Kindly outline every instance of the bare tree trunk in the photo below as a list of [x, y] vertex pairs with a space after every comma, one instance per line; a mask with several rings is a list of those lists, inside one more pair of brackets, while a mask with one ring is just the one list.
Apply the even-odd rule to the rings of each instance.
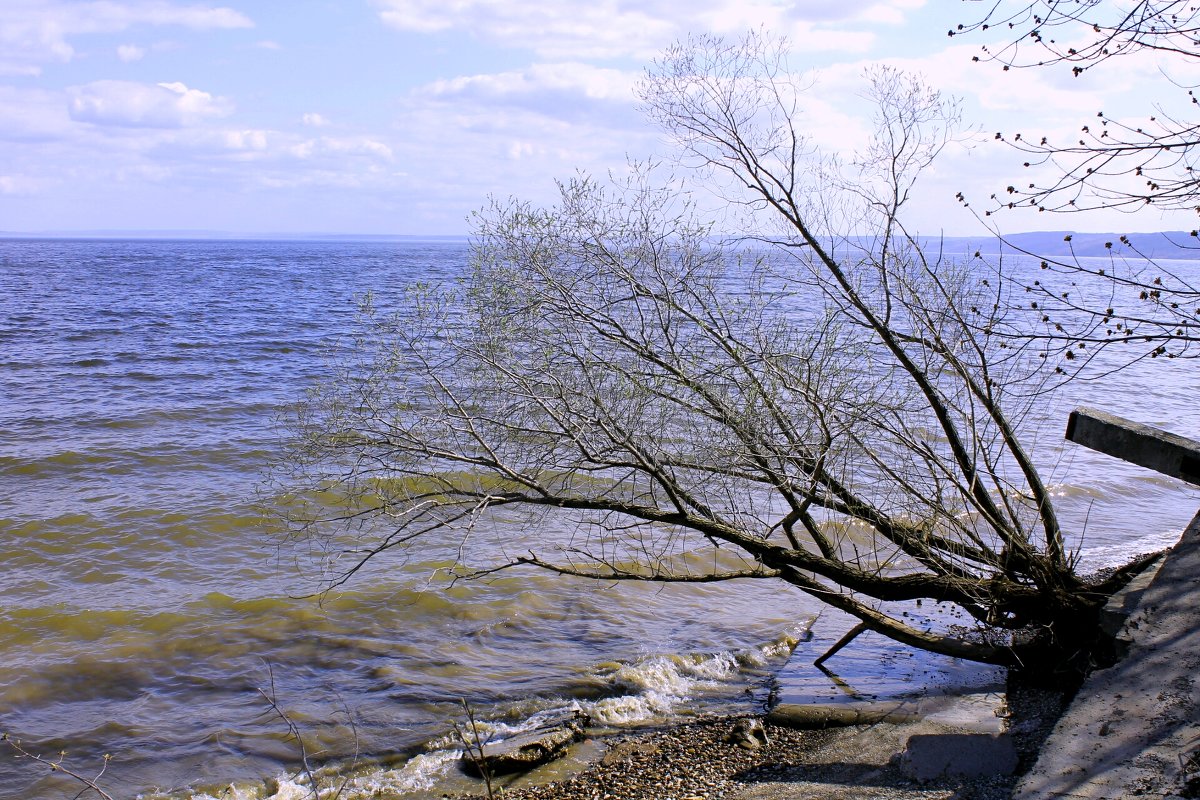
[[[954, 139], [956, 108], [913, 78], [887, 69], [871, 76], [879, 129], [874, 146], [852, 165], [821, 158], [793, 125], [801, 89], [775, 44], [754, 35], [736, 44], [703, 37], [673, 48], [651, 71], [641, 91], [647, 113], [678, 139], [684, 157], [703, 164], [753, 235], [722, 244], [693, 212], [689, 187], [636, 165], [628, 183], [606, 185], [585, 177], [563, 183], [556, 208], [497, 202], [477, 216], [471, 271], [462, 285], [420, 288], [400, 314], [370, 316], [358, 352], [302, 407], [290, 464], [295, 482], [294, 533], [325, 535], [331, 522], [379, 532], [351, 549], [332, 582], [348, 580], [365, 562], [448, 527], [464, 531], [453, 556], [466, 576], [526, 566], [589, 579], [673, 582], [779, 580], [858, 618], [863, 626], [911, 646], [993, 664], [1068, 664], [1096, 633], [1095, 613], [1112, 584], [1088, 586], [1074, 574], [1051, 498], [1019, 436], [1021, 408], [1010, 411], [1010, 392], [1039, 377], [1021, 350], [1005, 350], [991, 287], [967, 268], [926, 254], [903, 224], [904, 207], [916, 176]], [[564, 517], [574, 533], [569, 541], [522, 540], [515, 555], [472, 549], [472, 527], [499, 511]], [[954, 603], [975, 619], [975, 630], [917, 628], [894, 605], [920, 599]], [[334, 486], [339, 506], [302, 501]], [[1027, 645], [1012, 635], [1029, 629], [1043, 634]]]

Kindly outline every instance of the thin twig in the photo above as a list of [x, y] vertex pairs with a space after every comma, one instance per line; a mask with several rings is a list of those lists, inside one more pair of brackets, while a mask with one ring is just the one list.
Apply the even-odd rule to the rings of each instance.
[[491, 772], [484, 754], [482, 738], [479, 732], [477, 723], [472, 710], [465, 698], [460, 698], [460, 702], [466, 714], [471, 730], [471, 736], [470, 741], [457, 722], [454, 723], [454, 731], [464, 746], [470, 759], [484, 779], [489, 800], [494, 800], [494, 791]]
[[104, 774], [111, 759], [111, 754], [105, 754], [100, 770], [94, 777], [89, 779], [63, 764], [67, 751], [60, 751], [57, 760], [51, 760], [30, 751], [23, 747], [20, 740], [12, 738], [8, 733], [0, 734], [0, 741], [4, 742], [16, 753], [18, 758], [27, 758], [47, 768], [52, 772], [59, 772], [81, 783], [84, 787], [72, 800], [76, 800], [88, 791], [94, 792], [103, 800], [115, 800], [112, 796], [99, 787], [97, 782]]

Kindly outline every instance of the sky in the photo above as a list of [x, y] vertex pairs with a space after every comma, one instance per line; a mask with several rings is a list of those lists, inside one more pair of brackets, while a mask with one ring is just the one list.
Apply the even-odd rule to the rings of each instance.
[[[470, 233], [470, 215], [494, 196], [553, 203], [556, 179], [622, 170], [629, 159], [672, 158], [671, 144], [637, 111], [634, 87], [658, 53], [690, 33], [736, 36], [758, 27], [789, 39], [792, 69], [812, 76], [800, 126], [824, 150], [849, 156], [866, 141], [871, 123], [861, 98], [864, 68], [881, 62], [922, 74], [933, 87], [961, 99], [965, 122], [977, 131], [942, 155], [926, 175], [912, 204], [911, 226], [926, 235], [977, 235], [984, 227], [954, 199], [961, 190], [976, 208], [1021, 175], [1023, 156], [993, 139], [996, 131], [1070, 135], [1102, 109], [1111, 117], [1137, 119], [1179, 100], [1178, 78], [1150, 57], [1125, 59], [1073, 78], [1067, 68], [1003, 71], [996, 63], [973, 62], [984, 36], [947, 37], [947, 29], [978, 16], [981, 4], [946, 0], [345, 0], [230, 0], [222, 4], [168, 0], [0, 0], [0, 231], [20, 233], [115, 231], [457, 235]], [[1005, 232], [1040, 230], [1138, 231], [1192, 229], [1195, 215], [1144, 210], [1134, 215], [1107, 213], [1067, 216], [1019, 212], [994, 219]]]

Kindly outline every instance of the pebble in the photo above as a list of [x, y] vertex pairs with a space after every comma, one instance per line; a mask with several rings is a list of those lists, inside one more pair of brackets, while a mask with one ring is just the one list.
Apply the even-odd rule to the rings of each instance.
[[[706, 718], [654, 733], [622, 735], [609, 740], [609, 753], [578, 774], [556, 783], [505, 790], [496, 796], [505, 800], [723, 800], [734, 797], [749, 784], [795, 780], [808, 769], [803, 766], [803, 754], [826, 743], [835, 743], [835, 731], [796, 730], [763, 723], [766, 745], [750, 751], [736, 744], [735, 726], [747, 717]], [[1068, 699], [1059, 691], [1041, 689], [1018, 681], [1010, 681], [1008, 696], [1009, 722], [1023, 770], [1029, 766]], [[872, 786], [872, 798], [954, 797], [960, 800], [995, 800], [1010, 797], [1013, 777], [980, 780], [944, 791], [915, 792], [909, 787]], [[470, 800], [487, 800], [477, 794]]]
[[623, 736], [611, 743], [610, 754], [620, 754], [619, 758], [607, 758], [570, 778], [553, 784], [504, 790], [503, 800], [721, 800], [743, 785], [746, 779], [774, 765], [790, 761], [799, 751], [820, 741], [825, 733], [766, 726], [769, 744], [750, 751], [728, 740], [738, 718], [722, 717], [683, 724], [668, 730], [650, 734]]

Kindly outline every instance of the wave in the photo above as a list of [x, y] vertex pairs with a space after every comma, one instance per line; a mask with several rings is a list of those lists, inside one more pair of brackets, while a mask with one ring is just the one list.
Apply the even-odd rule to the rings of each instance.
[[68, 342], [82, 342], [93, 341], [101, 338], [120, 336], [125, 332], [119, 328], [96, 328], [66, 335], [63, 339]]
[[65, 467], [79, 467], [92, 466], [106, 462], [110, 457], [71, 450], [67, 450], [35, 459], [12, 457], [0, 457], [0, 474], [33, 476], [49, 470], [55, 470]]
[[[565, 701], [550, 698], [517, 702], [507, 713], [502, 708], [490, 718], [475, 718], [483, 742], [498, 742], [578, 712], [590, 717], [595, 728], [618, 729], [664, 722], [680, 711], [680, 706], [702, 694], [721, 691], [739, 697], [746, 680], [761, 678], [761, 668], [786, 658], [808, 630], [804, 624], [758, 646], [714, 653], [652, 654], [626, 662], [608, 662], [595, 665], [584, 680], [602, 686], [603, 698]], [[454, 778], [453, 770], [465, 753], [457, 734], [449, 732], [426, 743], [424, 751], [397, 765], [329, 764], [313, 773], [332, 798], [341, 786], [342, 800], [364, 800], [385, 796], [432, 792]], [[223, 785], [219, 791], [199, 790], [181, 794], [143, 795], [143, 800], [295, 800], [314, 796], [306, 777], [281, 775], [272, 780]], [[514, 709], [523, 709], [515, 719], [510, 716]]]
[[144, 470], [175, 471], [235, 470], [239, 468], [259, 468], [267, 463], [272, 454], [268, 449], [253, 449], [230, 444], [214, 443], [211, 447], [189, 448], [168, 445], [160, 448], [130, 449], [65, 450], [37, 457], [0, 456], [0, 476], [7, 475], [30, 478], [53, 477], [81, 472], [106, 476], [126, 475]]
[[[317, 796], [322, 799], [339, 797], [343, 800], [374, 800], [379, 797], [402, 796], [431, 790], [463, 756], [463, 750], [441, 750], [436, 752], [416, 755], [398, 768], [366, 770], [364, 774], [347, 777], [337, 775], [337, 768], [320, 769], [313, 772], [319, 783]], [[179, 800], [182, 796], [190, 800], [312, 800], [314, 793], [309, 781], [303, 776], [282, 774], [271, 780], [241, 785], [230, 783], [217, 788], [182, 795], [153, 792], [139, 796], [139, 800]]]
[[87, 420], [78, 420], [100, 429], [136, 429], [177, 424], [200, 424], [212, 426], [224, 425], [237, 420], [255, 420], [267, 418], [276, 411], [276, 405], [260, 403], [228, 404], [217, 406], [190, 406], [182, 408], [150, 409], [121, 417], [95, 415]]
[[1182, 536], [1183, 528], [1158, 531], [1146, 534], [1130, 541], [1113, 544], [1085, 546], [1079, 550], [1079, 568], [1084, 574], [1110, 568], [1123, 566], [1139, 556], [1156, 552], [1173, 547]]

